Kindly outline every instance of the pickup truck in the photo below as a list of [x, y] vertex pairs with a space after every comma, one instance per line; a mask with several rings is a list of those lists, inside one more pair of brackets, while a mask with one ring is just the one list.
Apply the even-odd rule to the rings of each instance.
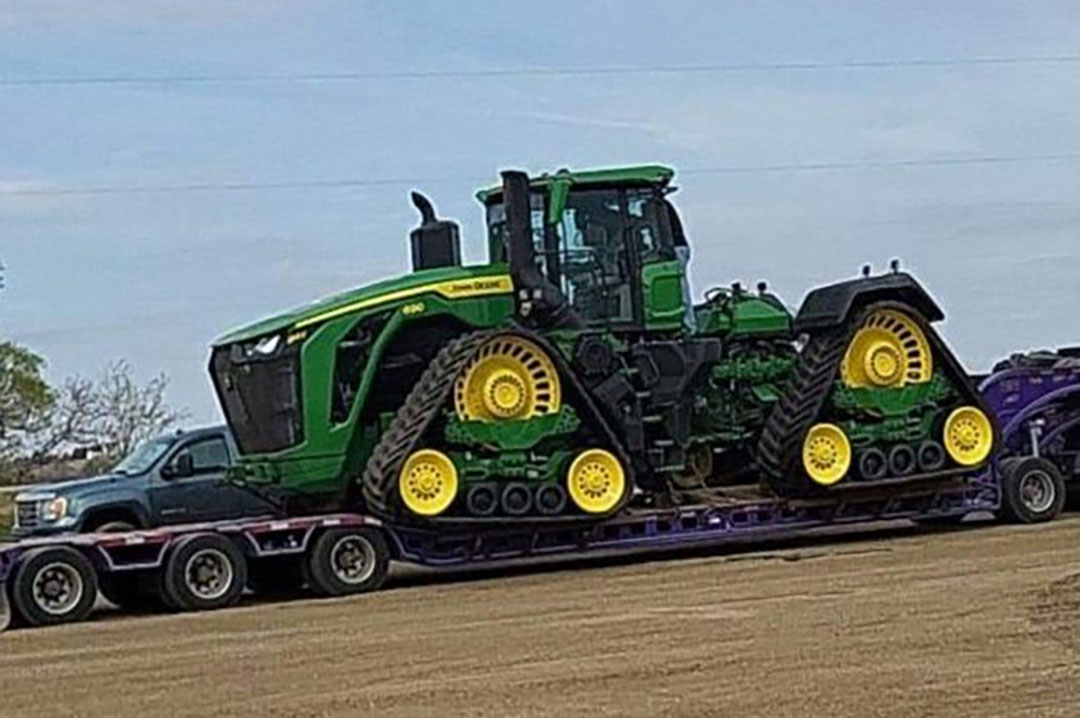
[[226, 473], [238, 454], [231, 433], [223, 425], [160, 436], [138, 446], [105, 475], [33, 486], [15, 496], [14, 537], [21, 538], [69, 533], [104, 533], [272, 514], [275, 508], [256, 494], [227, 480]]

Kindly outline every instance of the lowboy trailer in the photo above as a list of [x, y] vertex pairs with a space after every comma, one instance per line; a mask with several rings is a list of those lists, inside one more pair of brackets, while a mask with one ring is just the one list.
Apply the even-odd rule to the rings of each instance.
[[915, 483], [877, 484], [814, 498], [782, 499], [765, 495], [756, 484], [701, 492], [696, 502], [670, 507], [629, 507], [608, 521], [567, 525], [567, 521], [468, 525], [435, 531], [409, 524], [394, 525], [362, 514], [344, 513], [195, 524], [117, 534], [86, 534], [27, 540], [0, 549], [0, 625], [52, 626], [82, 620], [92, 613], [98, 593], [122, 607], [144, 606], [149, 602], [177, 611], [208, 610], [235, 604], [246, 590], [298, 592], [304, 584], [316, 595], [339, 596], [376, 590], [385, 582], [390, 560], [428, 567], [459, 567], [542, 556], [584, 557], [604, 552], [714, 545], [786, 538], [820, 527], [900, 519], [928, 522], [958, 520], [971, 512], [998, 511], [1003, 497], [993, 472], [964, 477], [948, 476]]

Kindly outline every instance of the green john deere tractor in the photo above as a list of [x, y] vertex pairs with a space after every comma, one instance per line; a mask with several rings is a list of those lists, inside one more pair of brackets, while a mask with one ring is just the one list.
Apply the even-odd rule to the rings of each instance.
[[232, 332], [215, 343], [211, 360], [213, 382], [242, 453], [242, 480], [280, 496], [288, 511], [359, 509], [389, 520], [429, 523], [581, 520], [608, 517], [628, 504], [664, 505], [713, 489], [759, 483], [776, 496], [806, 496], [975, 471], [989, 462], [996, 430], [960, 365], [929, 324], [944, 317], [932, 297], [907, 273], [868, 276], [812, 290], [795, 317], [763, 286], [714, 289], [698, 304], [690, 304], [686, 273], [689, 245], [671, 201], [673, 171], [656, 165], [623, 169], [547, 174], [531, 179], [519, 172], [504, 172], [502, 185], [478, 193], [487, 215], [489, 264], [462, 267], [457, 225], [437, 218], [427, 199], [412, 195], [423, 221], [411, 234], [413, 273], [334, 296]]

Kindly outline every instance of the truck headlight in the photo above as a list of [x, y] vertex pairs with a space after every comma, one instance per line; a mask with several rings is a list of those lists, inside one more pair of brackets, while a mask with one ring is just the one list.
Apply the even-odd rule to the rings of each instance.
[[43, 502], [41, 509], [42, 518], [47, 521], [56, 521], [66, 516], [68, 508], [68, 499], [64, 497], [59, 497]]

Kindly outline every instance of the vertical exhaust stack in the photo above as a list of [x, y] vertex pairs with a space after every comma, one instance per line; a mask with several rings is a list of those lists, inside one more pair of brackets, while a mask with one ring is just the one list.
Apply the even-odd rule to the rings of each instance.
[[508, 263], [517, 293], [517, 304], [519, 316], [533, 324], [546, 327], [563, 327], [580, 325], [580, 321], [559, 289], [550, 282], [537, 265], [533, 237], [529, 182], [528, 175], [519, 171], [505, 171], [501, 173], [503, 183], [503, 199], [506, 216], [506, 239]]
[[411, 195], [412, 202], [421, 215], [421, 224], [410, 233], [411, 256], [414, 271], [450, 266], [461, 265], [460, 238], [459, 226], [455, 222], [437, 219], [432, 203], [424, 195], [414, 191]]

